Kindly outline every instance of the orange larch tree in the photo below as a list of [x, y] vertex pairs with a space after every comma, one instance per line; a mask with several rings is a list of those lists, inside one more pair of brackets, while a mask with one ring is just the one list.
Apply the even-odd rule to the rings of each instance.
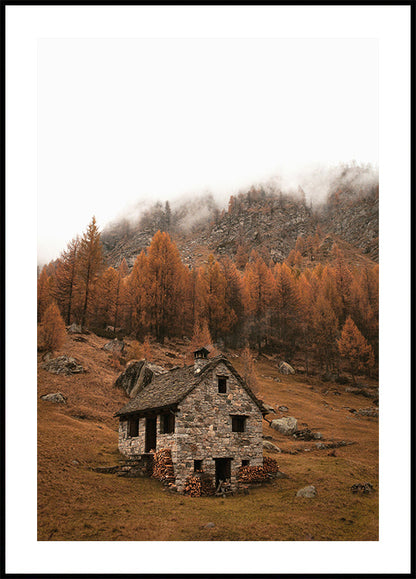
[[63, 314], [67, 325], [71, 325], [71, 318], [73, 311], [73, 305], [75, 294], [78, 289], [77, 281], [78, 267], [78, 254], [80, 243], [78, 236], [68, 243], [66, 250], [62, 252], [57, 265], [55, 277], [56, 281], [55, 286], [55, 297], [60, 309]]
[[169, 233], [158, 231], [153, 238], [148, 251], [148, 277], [145, 285], [146, 293], [146, 312], [147, 318], [157, 340], [163, 343], [165, 337], [177, 335], [180, 331], [181, 325], [179, 321], [180, 305], [184, 284], [184, 269], [177, 246], [171, 239]]
[[65, 324], [60, 314], [59, 308], [55, 302], [52, 302], [46, 309], [43, 315], [38, 335], [38, 349], [45, 351], [52, 352], [60, 348], [66, 340], [66, 331]]
[[355, 377], [360, 371], [369, 370], [374, 366], [374, 354], [371, 346], [358, 329], [351, 317], [348, 316], [342, 330], [340, 339], [337, 342], [339, 352], [341, 356], [347, 363], [354, 382], [355, 384]]
[[83, 303], [81, 313], [81, 327], [85, 326], [88, 308], [90, 301], [93, 288], [99, 274], [103, 265], [103, 259], [102, 246], [100, 238], [100, 233], [94, 216], [81, 239], [79, 249], [79, 277], [82, 285], [83, 293]]

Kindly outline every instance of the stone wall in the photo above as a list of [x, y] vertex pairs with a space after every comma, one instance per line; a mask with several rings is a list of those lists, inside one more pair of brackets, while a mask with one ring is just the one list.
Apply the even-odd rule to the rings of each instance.
[[[203, 471], [209, 474], [215, 479], [215, 458], [231, 458], [231, 484], [235, 489], [237, 481], [236, 477], [243, 460], [249, 460], [249, 465], [260, 466], [263, 460], [262, 437], [262, 415], [259, 409], [225, 364], [221, 363], [204, 378], [202, 382], [180, 405], [176, 421], [176, 444], [172, 447], [172, 456], [175, 469], [177, 490], [182, 491], [187, 477], [193, 472], [194, 460], [202, 460]], [[247, 416], [245, 432], [232, 432], [232, 422], [230, 417], [234, 414]], [[217, 375], [227, 376], [227, 392], [223, 394], [218, 393]]]
[[[145, 453], [145, 439], [146, 419], [142, 416], [139, 420], [139, 431], [137, 437], [128, 437], [127, 420], [120, 420], [119, 427], [119, 451], [124, 455], [128, 457], [136, 456]], [[160, 434], [160, 415], [157, 416], [156, 433], [156, 451], [166, 448], [173, 448], [175, 445], [175, 434]], [[176, 420], [175, 422], [175, 430], [176, 428]]]

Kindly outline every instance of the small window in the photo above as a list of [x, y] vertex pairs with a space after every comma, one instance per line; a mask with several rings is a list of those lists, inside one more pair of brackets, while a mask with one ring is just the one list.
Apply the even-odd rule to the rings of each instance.
[[232, 416], [232, 431], [235, 432], [245, 432], [246, 418], [245, 416]]
[[132, 418], [128, 420], [127, 425], [127, 433], [128, 437], [137, 437], [139, 433], [139, 418]]
[[227, 377], [222, 376], [218, 376], [218, 392], [221, 393], [226, 393], [227, 391]]
[[202, 472], [203, 468], [202, 466], [203, 464], [203, 460], [194, 460], [194, 472]]
[[170, 414], [165, 414], [161, 415], [160, 429], [160, 433], [163, 434], [173, 433], [174, 432], [175, 424], [175, 418], [174, 414], [168, 413]]
[[248, 459], [243, 459], [242, 462], [242, 467], [249, 466], [250, 462]]

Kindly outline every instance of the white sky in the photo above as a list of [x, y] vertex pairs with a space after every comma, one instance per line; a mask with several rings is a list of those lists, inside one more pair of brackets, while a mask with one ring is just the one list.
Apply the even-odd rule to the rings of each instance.
[[83, 231], [94, 213], [101, 227], [141, 199], [170, 200], [180, 195], [209, 190], [218, 198], [223, 198], [254, 181], [281, 174], [292, 184], [307, 165], [356, 161], [378, 163], [378, 45], [376, 40], [252, 39], [85, 39], [45, 39], [38, 42], [38, 258], [40, 263], [55, 258], [73, 236]]

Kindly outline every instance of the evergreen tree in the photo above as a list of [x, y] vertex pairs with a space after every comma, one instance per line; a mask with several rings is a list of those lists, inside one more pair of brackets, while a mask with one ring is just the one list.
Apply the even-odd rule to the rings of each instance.
[[81, 314], [81, 327], [85, 326], [88, 308], [92, 290], [103, 265], [103, 261], [102, 246], [100, 238], [100, 233], [97, 226], [95, 217], [93, 217], [81, 239], [79, 250], [79, 275], [83, 288], [83, 304]]

